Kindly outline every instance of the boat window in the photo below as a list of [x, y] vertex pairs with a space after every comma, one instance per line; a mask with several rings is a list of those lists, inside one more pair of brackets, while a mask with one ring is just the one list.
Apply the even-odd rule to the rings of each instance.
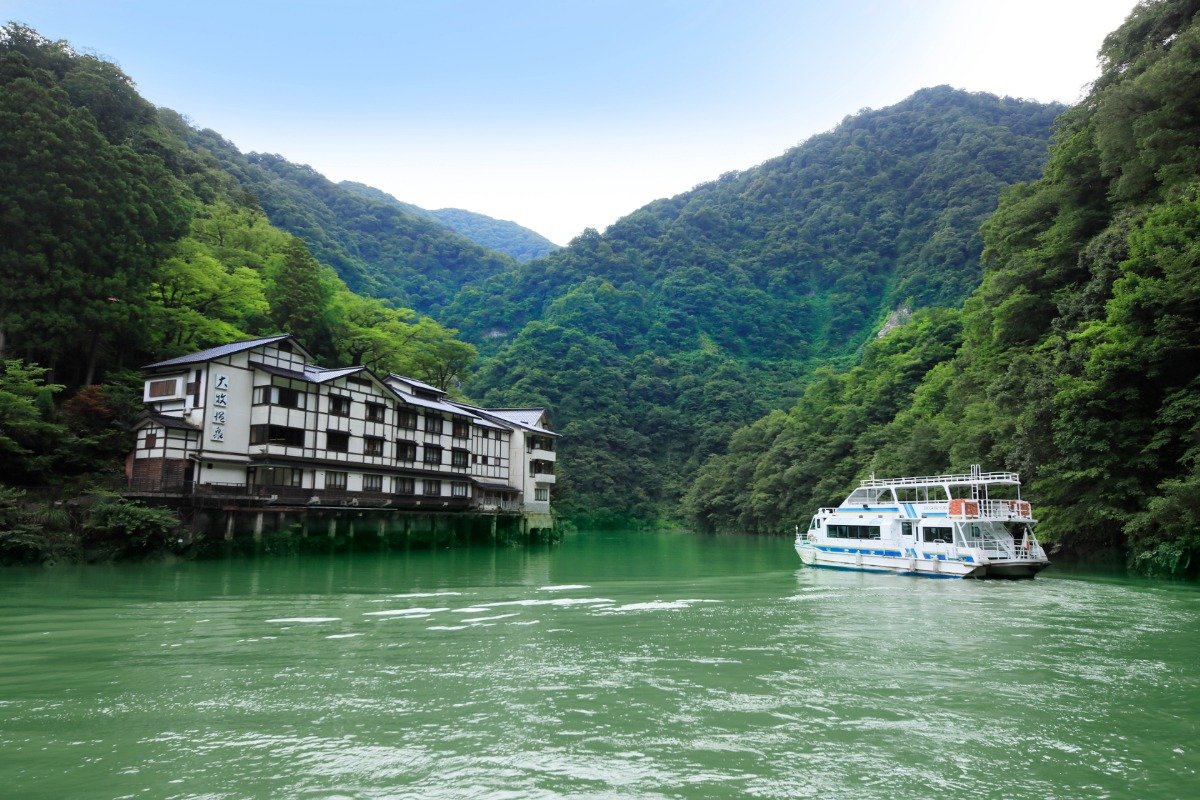
[[901, 522], [902, 535], [907, 536], [911, 536], [913, 532], [913, 523], [909, 522]]
[[891, 488], [871, 488], [861, 487], [852, 492], [847, 499], [846, 504], [855, 505], [877, 503], [888, 503], [892, 502]]
[[923, 529], [923, 541], [931, 543], [944, 543], [949, 544], [953, 543], [953, 528], [949, 527], [938, 527], [928, 526]]
[[834, 525], [832, 524], [827, 526], [827, 535], [832, 538], [863, 539], [880, 540], [880, 526], [844, 525]]

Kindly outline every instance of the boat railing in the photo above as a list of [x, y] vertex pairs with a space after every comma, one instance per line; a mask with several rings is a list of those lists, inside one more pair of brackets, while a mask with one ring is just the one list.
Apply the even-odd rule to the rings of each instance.
[[1019, 473], [1013, 472], [982, 472], [973, 474], [951, 474], [883, 479], [864, 479], [860, 481], [859, 488], [911, 487], [953, 485], [990, 484], [1020, 484]]
[[998, 537], [985, 533], [976, 538], [969, 538], [964, 540], [964, 546], [982, 551], [990, 557], [1002, 557], [1006, 559], [1019, 560], [1043, 561], [1047, 558], [1044, 550], [1034, 537], [1018, 541], [1004, 537]]

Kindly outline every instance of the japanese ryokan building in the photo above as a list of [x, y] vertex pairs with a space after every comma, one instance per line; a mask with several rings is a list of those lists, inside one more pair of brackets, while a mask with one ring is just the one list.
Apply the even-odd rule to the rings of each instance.
[[128, 470], [131, 492], [251, 499], [261, 503], [314, 507], [356, 506], [415, 510], [510, 513], [523, 515], [531, 525], [549, 526], [557, 434], [549, 429], [545, 411], [539, 408], [480, 408], [450, 400], [441, 389], [395, 373], [381, 378], [363, 366], [324, 368], [290, 335], [278, 335], [219, 346], [145, 366], [144, 399], [146, 409], [136, 425], [137, 440]]

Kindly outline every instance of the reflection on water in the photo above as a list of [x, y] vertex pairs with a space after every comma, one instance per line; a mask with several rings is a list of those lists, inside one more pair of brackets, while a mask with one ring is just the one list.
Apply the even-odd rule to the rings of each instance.
[[1200, 593], [1188, 586], [1049, 573], [1024, 583], [955, 582], [803, 569], [788, 540], [667, 534], [578, 534], [556, 548], [455, 550], [323, 558], [5, 571], [0, 578], [0, 775], [20, 797], [712, 797], [1186, 797], [1195, 794], [1200, 713]]

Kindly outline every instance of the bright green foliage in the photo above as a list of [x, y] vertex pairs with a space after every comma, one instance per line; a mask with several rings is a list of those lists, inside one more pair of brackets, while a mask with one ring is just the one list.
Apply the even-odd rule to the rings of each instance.
[[589, 230], [551, 256], [462, 291], [445, 315], [490, 357], [468, 388], [489, 403], [543, 403], [564, 427], [557, 491], [560, 509], [573, 514], [668, 515], [706, 457], [723, 451], [732, 432], [773, 408], [786, 407], [800, 395], [814, 365], [852, 358], [889, 309], [957, 303], [979, 282], [980, 225], [1006, 184], [1035, 177], [1046, 154], [1050, 125], [1060, 107], [938, 88], [924, 90], [894, 107], [861, 113], [774, 160], [635, 211], [602, 234]]
[[64, 386], [45, 383], [46, 369], [20, 360], [8, 359], [3, 362], [3, 372], [0, 376], [0, 461], [4, 466], [4, 481], [15, 483], [35, 481], [43, 477], [53, 466], [55, 453], [66, 435], [65, 427], [55, 419], [53, 395], [61, 391]]
[[117, 497], [104, 497], [91, 507], [83, 526], [90, 547], [107, 546], [114, 547], [127, 554], [145, 553], [166, 548], [177, 538], [180, 525], [177, 515], [170, 509], [148, 506], [140, 502], [127, 500]]
[[[899, 408], [890, 423], [875, 428], [840, 407], [858, 402], [835, 392], [825, 405], [803, 401], [782, 424], [773, 416], [734, 438], [729, 457], [711, 463], [688, 494], [689, 510], [701, 524], [783, 528], [835, 497], [871, 468], [881, 474], [908, 474], [965, 469], [970, 463], [1020, 470], [1029, 483], [1043, 535], [1082, 554], [1125, 548], [1132, 564], [1145, 572], [1196, 576], [1200, 567], [1200, 247], [1200, 1], [1164, 0], [1139, 5], [1124, 25], [1107, 38], [1101, 53], [1102, 74], [1083, 103], [1064, 114], [1042, 179], [1004, 192], [999, 209], [984, 226], [986, 275], [963, 308], [963, 345], [955, 356], [929, 367], [907, 406]], [[764, 514], [725, 514], [704, 501], [717, 482], [722, 497], [763, 498]], [[767, 453], [790, 440], [797, 444], [776, 461], [737, 444], [771, 438]], [[808, 472], [812, 448], [841, 449], [842, 455]], [[716, 479], [732, 474], [733, 487]]]

